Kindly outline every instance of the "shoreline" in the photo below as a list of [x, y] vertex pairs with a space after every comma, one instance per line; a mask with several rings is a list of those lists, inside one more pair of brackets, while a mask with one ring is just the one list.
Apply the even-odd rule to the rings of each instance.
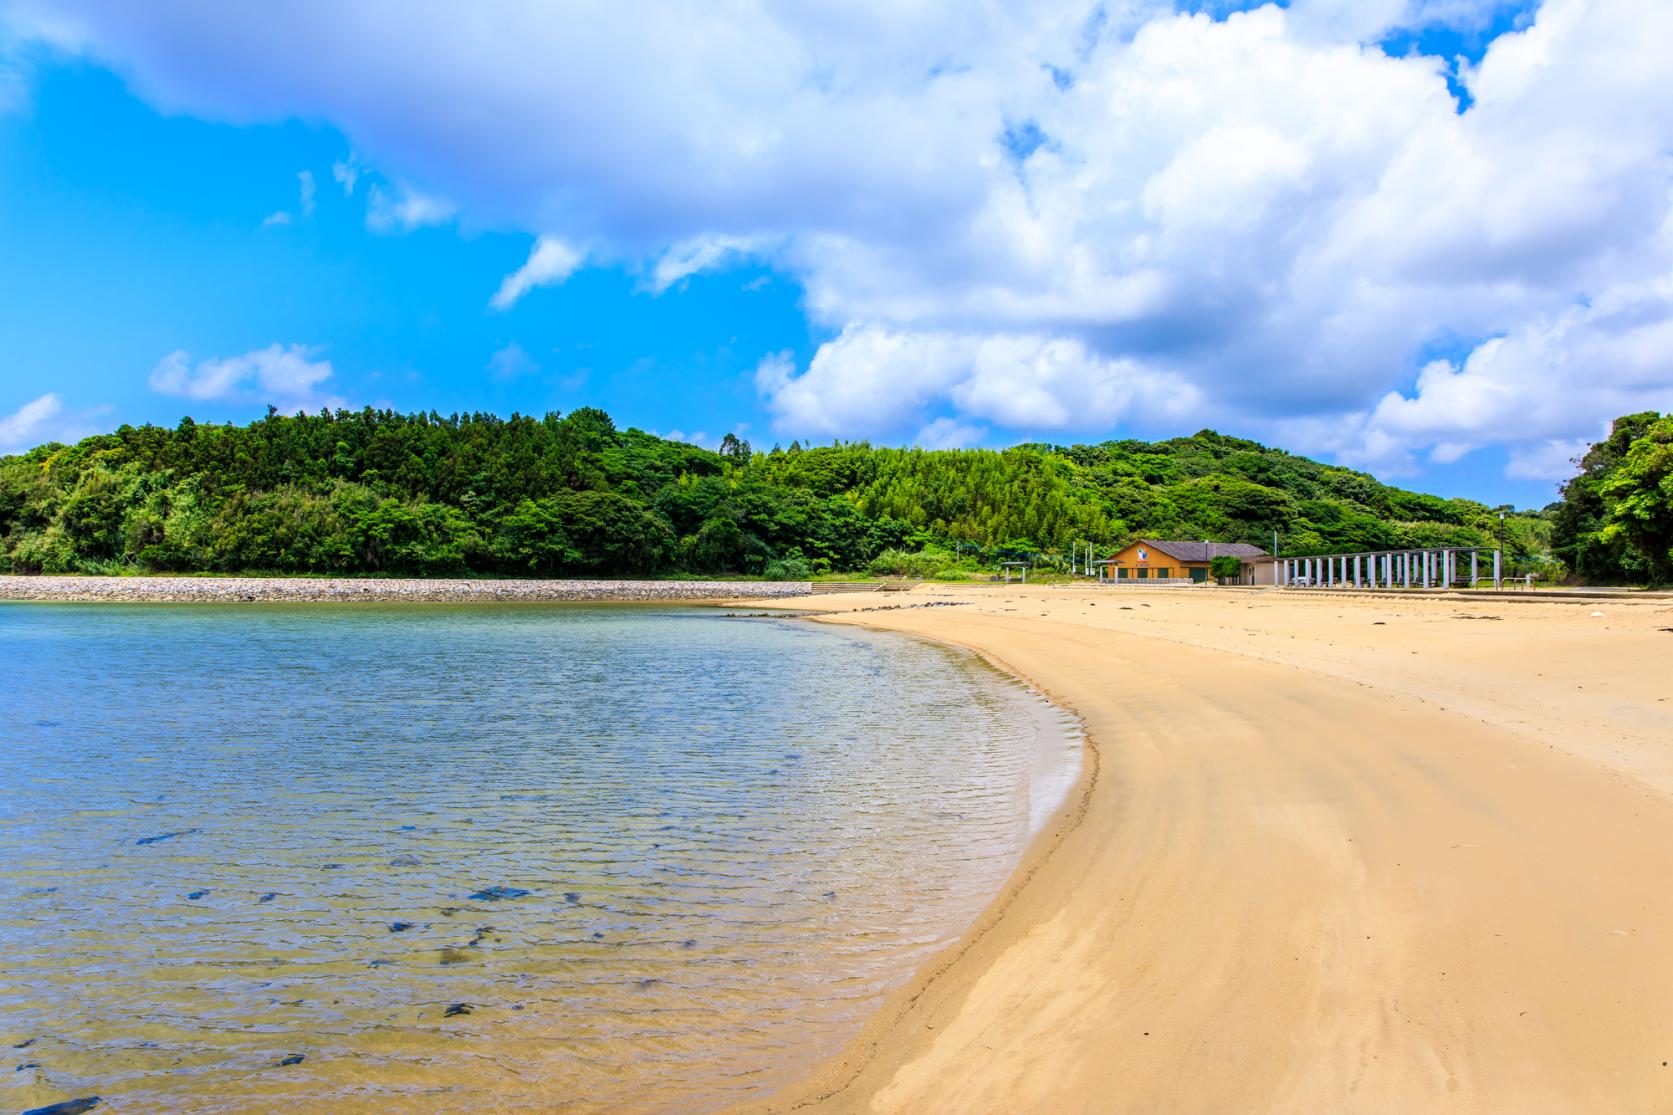
[[648, 602], [671, 603], [733, 600], [771, 600], [807, 596], [813, 590], [808, 582], [572, 580], [505, 579], [487, 580], [406, 578], [328, 578], [0, 575], [0, 602], [147, 603], [365, 603]]
[[1657, 666], [1673, 649], [1673, 605], [1501, 607], [1499, 601], [1116, 593], [1072, 586], [966, 592], [927, 585], [882, 608], [863, 600], [783, 602], [787, 616], [819, 604], [816, 621], [894, 630], [965, 647], [1036, 688], [1085, 723], [1082, 775], [1000, 893], [967, 932], [890, 997], [846, 1049], [790, 1088], [734, 1112], [967, 1110], [1368, 1111], [1646, 1110], [1673, 1089], [1673, 1009], [1659, 989], [1673, 985], [1673, 899], [1664, 896], [1673, 850], [1673, 683]]

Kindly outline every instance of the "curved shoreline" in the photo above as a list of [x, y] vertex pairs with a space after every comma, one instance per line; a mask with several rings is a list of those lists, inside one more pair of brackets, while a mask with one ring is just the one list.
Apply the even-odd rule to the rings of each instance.
[[[975, 592], [921, 588], [905, 600], [967, 603], [951, 610], [846, 603], [816, 618], [910, 633], [971, 649], [1080, 715], [1086, 726], [1082, 779], [977, 923], [889, 999], [848, 1047], [794, 1086], [737, 1112], [1057, 1110], [1260, 1111], [1533, 1111], [1650, 1109], [1672, 1085], [1673, 1009], [1657, 989], [1673, 985], [1673, 903], [1661, 883], [1673, 869], [1673, 681], [1662, 676], [1673, 607], [1596, 614], [1560, 605], [1458, 614], [1458, 601], [1290, 601], [1253, 595], [1133, 596], [1066, 587]], [[1565, 676], [1561, 683], [1527, 676], [1534, 662]]]

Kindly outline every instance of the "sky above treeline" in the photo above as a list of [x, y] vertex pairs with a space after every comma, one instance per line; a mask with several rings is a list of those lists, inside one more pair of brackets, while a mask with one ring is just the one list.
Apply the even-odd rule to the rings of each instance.
[[133, 423], [253, 419], [273, 406], [541, 413], [595, 404], [625, 424], [710, 446], [732, 431], [759, 446], [851, 439], [940, 447], [1170, 436], [1212, 427], [1442, 494], [1539, 507], [1614, 416], [1673, 404], [1673, 4], [1654, 0], [1294, 0], [1287, 5], [1155, 0], [887, 0], [831, 5], [749, 2], [459, 4], [376, 0], [214, 5], [188, 0], [0, 0], [0, 453]]

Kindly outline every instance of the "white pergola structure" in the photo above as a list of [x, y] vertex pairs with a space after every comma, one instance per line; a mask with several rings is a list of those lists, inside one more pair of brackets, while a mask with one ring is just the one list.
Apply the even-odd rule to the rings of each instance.
[[1493, 588], [1502, 588], [1502, 552], [1495, 549], [1459, 547], [1438, 547], [1276, 558], [1275, 584], [1282, 587], [1381, 589], [1451, 588], [1465, 581], [1463, 557], [1468, 556], [1468, 586], [1473, 588], [1482, 580], [1479, 555], [1491, 554]]

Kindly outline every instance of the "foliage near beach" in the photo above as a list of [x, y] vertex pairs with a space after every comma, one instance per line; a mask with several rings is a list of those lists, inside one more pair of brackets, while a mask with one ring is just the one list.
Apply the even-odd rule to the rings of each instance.
[[1608, 436], [1591, 447], [1578, 462], [1580, 472], [1563, 487], [1563, 498], [1553, 517], [1553, 552], [1578, 575], [1594, 582], [1673, 582], [1673, 416], [1646, 412], [1617, 418]]
[[[1368, 475], [1208, 431], [1160, 442], [1120, 441], [1064, 447], [1025, 445], [1002, 451], [893, 449], [853, 443], [756, 451], [729, 435], [717, 452], [617, 427], [604, 412], [584, 407], [565, 416], [407, 415], [369, 409], [287, 417], [275, 413], [248, 425], [129, 426], [70, 445], [49, 445], [0, 460], [0, 569], [13, 572], [174, 571], [642, 576], [729, 572], [797, 579], [831, 570], [951, 577], [1003, 554], [1065, 552], [1089, 541], [1106, 550], [1140, 535], [1250, 542], [1269, 547], [1276, 529], [1286, 553], [1309, 553], [1410, 546], [1491, 544], [1501, 528], [1494, 510], [1469, 500], [1445, 499], [1385, 486]], [[1513, 551], [1541, 552], [1548, 525], [1539, 514], [1513, 515], [1506, 525]]]

